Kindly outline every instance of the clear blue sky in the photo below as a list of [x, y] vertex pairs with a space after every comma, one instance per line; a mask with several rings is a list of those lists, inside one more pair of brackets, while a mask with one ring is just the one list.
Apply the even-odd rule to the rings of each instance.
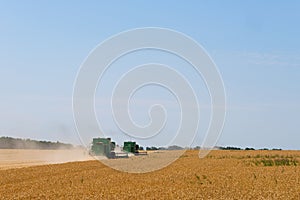
[[[164, 1], [87, 1], [0, 1], [0, 8], [0, 110], [0, 135], [78, 143], [72, 116], [72, 91], [75, 78], [80, 65], [91, 50], [99, 43], [110, 36], [127, 29], [152, 26], [170, 28], [184, 33], [192, 37], [206, 49], [217, 65], [223, 77], [227, 93], [228, 109], [224, 130], [218, 144], [225, 145], [260, 147], [278, 147], [288, 149], [300, 149], [300, 130], [299, 126], [300, 114], [300, 5], [299, 1], [190, 1], [186, 2]], [[114, 127], [106, 129], [114, 132]]]

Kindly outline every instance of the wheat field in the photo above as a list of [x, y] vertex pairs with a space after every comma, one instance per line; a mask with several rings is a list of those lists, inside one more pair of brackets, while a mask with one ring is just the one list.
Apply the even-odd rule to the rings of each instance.
[[160, 170], [148, 173], [143, 173], [135, 174], [122, 172], [112, 169], [97, 161], [72, 162], [61, 164], [50, 164], [44, 165], [10, 169], [4, 169], [0, 170], [0, 199], [300, 199], [300, 151], [222, 151], [216, 150], [211, 152], [205, 159], [198, 159], [198, 151], [189, 150], [172, 164]]

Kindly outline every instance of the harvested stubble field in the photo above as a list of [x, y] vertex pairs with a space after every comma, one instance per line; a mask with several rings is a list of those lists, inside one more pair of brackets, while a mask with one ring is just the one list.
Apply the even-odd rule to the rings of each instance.
[[117, 171], [107, 167], [98, 161], [89, 161], [37, 166], [14, 169], [0, 170], [0, 199], [300, 199], [300, 151], [212, 151], [205, 159], [198, 159], [198, 151], [188, 151], [171, 165], [155, 172], [137, 174], [133, 174]]

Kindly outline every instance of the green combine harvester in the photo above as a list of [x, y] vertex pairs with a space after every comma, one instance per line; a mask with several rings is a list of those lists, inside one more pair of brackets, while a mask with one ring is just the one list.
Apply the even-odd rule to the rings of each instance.
[[104, 156], [108, 158], [128, 158], [129, 153], [130, 154], [139, 155], [147, 155], [147, 151], [145, 151], [139, 150], [139, 145], [138, 145], [134, 142], [130, 141], [124, 142], [123, 150], [117, 147], [116, 149], [116, 143], [111, 141], [111, 138], [93, 138], [92, 145], [91, 144], [90, 154], [96, 156]]
[[132, 153], [136, 155], [147, 155], [147, 151], [139, 150], [139, 145], [136, 144], [136, 142], [128, 141], [126, 142], [124, 142], [123, 151], [130, 153]]
[[93, 140], [91, 148], [91, 154], [97, 156], [106, 156], [108, 158], [113, 158], [115, 157], [115, 153], [113, 151], [115, 148], [115, 142], [113, 142], [112, 143], [111, 138], [93, 138]]
[[124, 142], [123, 150], [127, 152], [135, 154], [136, 153], [138, 153], [139, 145], [136, 144], [136, 142], [127, 141], [129, 142]]

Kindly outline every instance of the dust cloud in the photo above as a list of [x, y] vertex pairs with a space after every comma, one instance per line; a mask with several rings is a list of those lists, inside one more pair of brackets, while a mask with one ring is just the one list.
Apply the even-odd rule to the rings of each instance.
[[73, 148], [75, 149], [53, 150], [48, 150], [26, 149], [0, 149], [0, 170], [14, 168], [26, 167], [31, 166], [39, 165], [54, 164], [70, 162], [81, 161], [93, 160], [94, 158], [88, 154], [86, 150], [82, 148]]

